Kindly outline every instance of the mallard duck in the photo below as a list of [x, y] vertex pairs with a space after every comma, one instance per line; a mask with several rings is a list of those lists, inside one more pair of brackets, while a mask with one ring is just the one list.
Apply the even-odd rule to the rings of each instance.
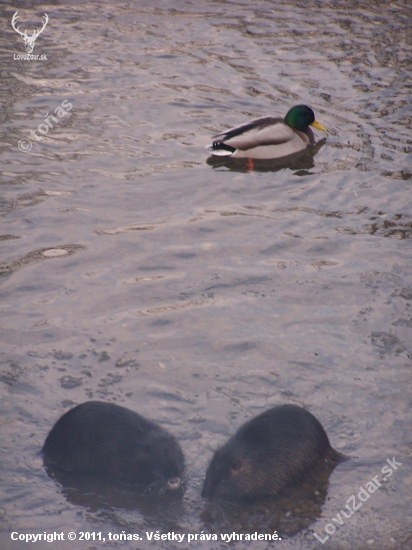
[[246, 123], [217, 135], [213, 136], [213, 143], [205, 147], [215, 156], [229, 156], [233, 158], [268, 159], [275, 159], [285, 157], [301, 151], [315, 144], [314, 134], [309, 126], [325, 131], [327, 130], [316, 121], [313, 110], [305, 105], [298, 105], [291, 108], [284, 118], [264, 117], [252, 120]]

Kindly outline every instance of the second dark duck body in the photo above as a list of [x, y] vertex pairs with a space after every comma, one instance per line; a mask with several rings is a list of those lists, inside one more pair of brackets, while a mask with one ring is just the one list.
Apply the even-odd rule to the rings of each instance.
[[161, 492], [179, 490], [183, 487], [184, 457], [180, 446], [173, 436], [157, 424], [130, 410], [114, 404], [95, 401], [90, 401], [72, 408], [57, 421], [47, 437], [42, 450], [45, 466], [48, 471], [65, 473], [74, 476], [92, 478], [112, 485], [127, 486], [137, 491], [151, 489]]
[[301, 407], [288, 404], [274, 407], [245, 423], [239, 429], [229, 441], [216, 451], [208, 467], [202, 490], [202, 497], [210, 501], [216, 500], [237, 502], [250, 501], [270, 495], [275, 495], [284, 487], [299, 480], [322, 463], [336, 463], [348, 458], [332, 448], [327, 435], [320, 422], [310, 413]]
[[253, 120], [214, 136], [212, 144], [206, 147], [214, 156], [225, 156], [240, 159], [277, 159], [289, 156], [304, 150], [316, 143], [310, 126], [326, 132], [324, 127], [317, 122], [312, 109], [305, 105], [298, 105], [291, 108], [283, 119], [279, 117], [264, 117]]

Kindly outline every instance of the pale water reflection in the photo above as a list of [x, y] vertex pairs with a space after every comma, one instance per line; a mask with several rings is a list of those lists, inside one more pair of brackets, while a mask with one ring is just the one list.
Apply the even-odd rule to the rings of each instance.
[[[62, 3], [26, 2], [18, 6], [20, 21], [30, 29], [47, 13], [50, 21], [35, 43], [34, 53], [47, 54], [47, 61], [33, 62], [13, 59], [14, 53], [25, 53], [23, 40], [10, 26], [16, 6], [2, 11], [1, 90], [2, 111], [1, 184], [1, 374], [1, 548], [19, 550], [28, 544], [10, 540], [10, 532], [126, 532], [142, 534], [141, 548], [170, 548], [170, 542], [146, 541], [146, 531], [190, 533], [278, 529], [284, 536], [278, 548], [308, 549], [320, 545], [312, 533], [321, 535], [352, 494], [380, 472], [386, 460], [395, 456], [402, 465], [322, 547], [333, 549], [412, 549], [411, 496], [411, 388], [412, 329], [411, 72], [410, 4], [407, 0], [276, 2], [142, 0], [86, 3], [72, 0]], [[178, 438], [186, 457], [189, 483], [180, 507], [88, 507], [47, 477], [39, 453], [50, 427], [70, 406], [91, 399], [116, 402], [155, 420]], [[338, 466], [317, 491], [287, 494], [281, 504], [271, 502], [217, 517], [207, 514], [199, 492], [212, 453], [247, 419], [280, 402], [306, 406], [323, 424], [334, 448], [356, 458]], [[257, 116], [282, 116], [292, 104], [309, 104], [328, 131], [326, 141], [314, 155], [288, 167], [209, 166], [204, 148], [211, 136]], [[74, 106], [26, 153], [17, 147], [65, 100]], [[221, 542], [186, 542], [178, 547], [221, 548]], [[268, 548], [267, 541], [242, 542], [235, 548]], [[93, 548], [97, 543], [66, 542], [60, 548]], [[137, 548], [136, 543], [106, 542], [104, 548]], [[280, 520], [276, 523], [271, 512], [278, 506]]]

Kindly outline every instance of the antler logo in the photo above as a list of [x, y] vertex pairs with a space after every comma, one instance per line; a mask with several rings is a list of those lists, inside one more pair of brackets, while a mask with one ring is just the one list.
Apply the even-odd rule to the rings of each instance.
[[32, 53], [34, 48], [35, 42], [39, 35], [43, 31], [47, 24], [49, 19], [46, 13], [44, 16], [44, 20], [43, 25], [41, 29], [33, 32], [32, 36], [27, 36], [27, 31], [21, 32], [18, 27], [15, 26], [16, 22], [18, 18], [18, 11], [16, 11], [12, 19], [11, 23], [12, 27], [17, 33], [21, 35], [26, 45], [26, 50], [28, 54]]

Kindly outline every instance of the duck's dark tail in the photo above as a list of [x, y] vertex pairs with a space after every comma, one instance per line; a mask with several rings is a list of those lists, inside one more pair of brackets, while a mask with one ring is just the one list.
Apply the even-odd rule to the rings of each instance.
[[215, 141], [210, 145], [206, 146], [206, 150], [207, 149], [215, 155], [220, 156], [229, 156], [237, 150], [235, 148], [225, 144], [223, 141]]

